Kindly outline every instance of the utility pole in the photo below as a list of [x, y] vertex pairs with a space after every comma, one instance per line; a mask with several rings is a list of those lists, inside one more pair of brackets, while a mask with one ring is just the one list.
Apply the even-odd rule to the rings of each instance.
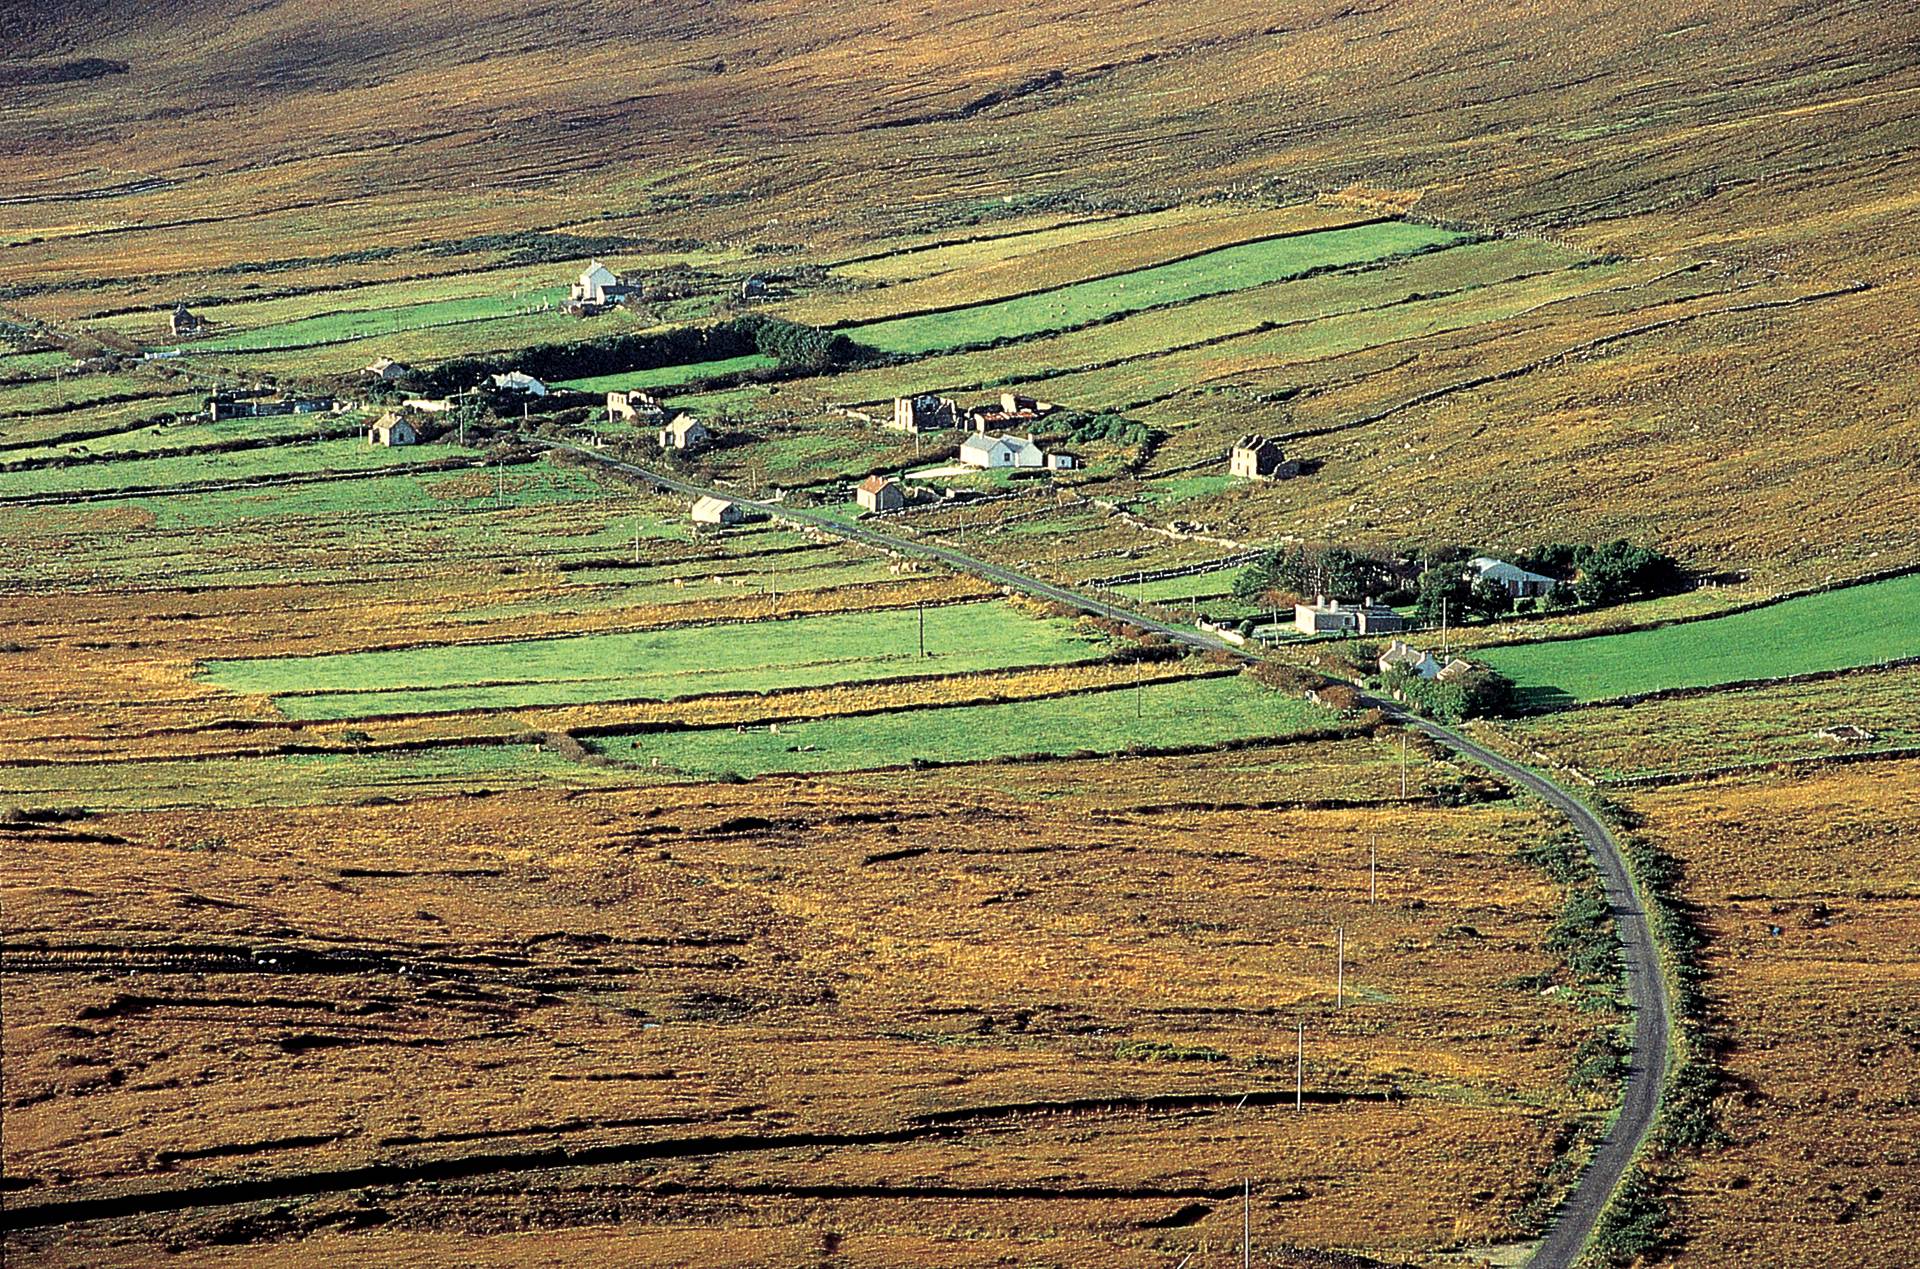
[[1369, 859], [1369, 905], [1374, 906], [1377, 901], [1377, 837], [1370, 842]]
[[1251, 1229], [1250, 1206], [1250, 1177], [1243, 1180], [1243, 1269], [1251, 1269]]
[[1299, 1021], [1297, 1025], [1296, 1086], [1296, 1112], [1303, 1110], [1304, 1064], [1304, 1021]]
[[918, 626], [919, 653], [922, 658], [926, 657], [924, 606], [924, 600], [916, 602]]
[[1443, 661], [1448, 658], [1449, 653], [1448, 630], [1448, 599], [1443, 596], [1441, 603]]
[[1339, 926], [1336, 933], [1336, 1008], [1343, 1008], [1344, 1002], [1344, 926]]
[[1404, 724], [1401, 733], [1400, 774], [1400, 796], [1404, 802], [1408, 795], [1407, 778], [1407, 734]]

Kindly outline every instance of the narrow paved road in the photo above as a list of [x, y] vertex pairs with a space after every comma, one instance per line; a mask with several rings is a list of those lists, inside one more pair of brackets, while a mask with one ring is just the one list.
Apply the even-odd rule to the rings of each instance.
[[[1529, 1269], [1571, 1269], [1584, 1248], [1600, 1214], [1633, 1161], [1655, 1118], [1668, 1060], [1670, 1001], [1653, 936], [1619, 845], [1606, 825], [1580, 800], [1542, 774], [1515, 763], [1478, 744], [1454, 728], [1408, 714], [1391, 700], [1368, 698], [1396, 722], [1412, 728], [1546, 801], [1572, 821], [1595, 863], [1619, 933], [1628, 994], [1636, 1017], [1620, 1112], [1528, 1262]], [[1207, 633], [1113, 606], [1107, 599], [1059, 586], [949, 548], [907, 539], [798, 508], [747, 499], [681, 478], [610, 458], [590, 449], [521, 435], [528, 444], [573, 453], [661, 488], [693, 497], [707, 495], [728, 499], [747, 509], [814, 527], [859, 543], [940, 562], [1031, 595], [1125, 621], [1200, 650], [1223, 651], [1250, 661], [1254, 656]]]

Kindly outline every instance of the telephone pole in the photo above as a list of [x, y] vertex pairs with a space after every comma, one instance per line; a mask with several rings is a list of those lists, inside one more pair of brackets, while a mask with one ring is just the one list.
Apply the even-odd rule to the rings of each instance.
[[925, 641], [924, 600], [916, 601], [918, 628], [919, 654], [923, 658], [927, 655]]
[[1296, 1112], [1302, 1111], [1303, 1107], [1304, 1065], [1304, 1022], [1300, 1020], [1297, 1024], [1296, 1085]]
[[1251, 1269], [1251, 1229], [1250, 1206], [1250, 1177], [1243, 1180], [1243, 1269]]
[[1370, 842], [1369, 857], [1369, 905], [1374, 906], [1377, 900], [1377, 837]]
[[1339, 926], [1336, 932], [1336, 1008], [1343, 1008], [1344, 1002], [1344, 926]]

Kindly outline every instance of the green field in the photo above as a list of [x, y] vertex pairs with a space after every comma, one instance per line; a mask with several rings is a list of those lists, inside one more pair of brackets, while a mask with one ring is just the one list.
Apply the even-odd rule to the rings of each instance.
[[1554, 707], [1676, 688], [1708, 686], [1863, 666], [1920, 654], [1920, 574], [1801, 597], [1727, 616], [1645, 630], [1569, 640], [1488, 648], [1476, 656], [1517, 683], [1524, 703], [1534, 707]]
[[1168, 682], [1057, 698], [971, 706], [949, 706], [779, 725], [778, 730], [718, 728], [612, 736], [596, 746], [611, 756], [649, 766], [656, 758], [662, 766], [696, 779], [727, 772], [748, 776], [770, 773], [839, 771], [900, 764], [916, 759], [943, 762], [980, 761], [1012, 755], [1121, 752], [1131, 747], [1173, 747], [1296, 734], [1328, 725], [1332, 716], [1307, 702], [1264, 688], [1245, 675]]
[[559, 303], [566, 297], [565, 287], [550, 287], [516, 293], [464, 297], [383, 308], [326, 313], [199, 340], [184, 345], [191, 353], [232, 352], [303, 347], [385, 335], [407, 330], [471, 322], [509, 316]]
[[207, 662], [200, 676], [207, 683], [239, 692], [271, 695], [285, 716], [306, 720], [343, 719], [392, 714], [492, 709], [633, 699], [672, 699], [718, 692], [754, 691], [1069, 662], [1099, 656], [1101, 645], [1062, 620], [1032, 620], [1004, 603], [930, 607], [925, 613], [927, 657], [918, 654], [915, 610], [846, 613], [781, 620], [472, 645], [449, 645], [309, 657]]
[[850, 327], [846, 332], [858, 342], [890, 353], [921, 354], [1083, 326], [1129, 312], [1257, 287], [1323, 269], [1338, 268], [1464, 241], [1460, 234], [1402, 222], [1387, 222], [1236, 245], [1184, 260], [1024, 296], [937, 313], [888, 319]]
[[728, 358], [559, 381], [554, 386], [592, 393], [643, 390], [675, 386], [720, 376], [775, 368], [778, 363], [774, 358], [757, 353]]
[[1210, 598], [1229, 594], [1234, 580], [1241, 570], [1238, 565], [1189, 575], [1121, 585], [1113, 589], [1131, 598], [1151, 602], [1183, 602], [1193, 597]]
[[156, 458], [139, 458], [72, 466], [0, 473], [0, 497], [83, 492], [96, 493], [127, 489], [234, 480], [264, 476], [337, 471], [373, 471], [402, 462], [425, 462], [467, 455], [466, 451], [435, 445], [392, 448], [371, 445], [356, 437], [247, 450]]
[[214, 446], [224, 442], [248, 439], [296, 440], [321, 434], [350, 436], [366, 426], [361, 417], [320, 414], [231, 419], [212, 422], [150, 424], [79, 441], [8, 451], [0, 455], [6, 462], [108, 454], [132, 458], [155, 452]]

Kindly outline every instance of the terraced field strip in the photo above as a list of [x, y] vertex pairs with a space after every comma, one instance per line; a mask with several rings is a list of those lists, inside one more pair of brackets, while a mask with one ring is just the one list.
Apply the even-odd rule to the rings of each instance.
[[[1777, 762], [1812, 761], [1898, 751], [1920, 745], [1920, 667], [1852, 672], [1826, 680], [1779, 686], [1705, 692], [1620, 706], [1597, 705], [1540, 715], [1510, 725], [1510, 730], [1527, 748], [1547, 751], [1557, 760], [1601, 781], [1712, 772]], [[1822, 736], [1822, 730], [1842, 724], [1862, 727], [1872, 739], [1842, 745]]]
[[9, 449], [0, 444], [0, 463], [64, 460], [109, 461], [174, 454], [192, 450], [209, 451], [225, 446], [240, 449], [351, 435], [365, 431], [365, 421], [359, 417], [321, 414], [225, 420], [215, 423], [146, 424], [59, 445]]
[[1397, 307], [1422, 303], [1472, 305], [1483, 290], [1543, 275], [1568, 275], [1567, 288], [1635, 276], [1632, 266], [1592, 266], [1590, 270], [1568, 270], [1584, 258], [1546, 244], [1525, 240], [1496, 240], [1248, 288], [1004, 347], [927, 358], [908, 365], [849, 373], [821, 383], [820, 391], [836, 400], [870, 403], [917, 391], [961, 392], [987, 385], [1038, 381], [1213, 344], [1268, 329], [1294, 327], [1333, 317], [1379, 313], [1391, 320]]
[[1465, 241], [1464, 235], [1403, 222], [1385, 222], [1250, 243], [1211, 251], [1193, 258], [1014, 298], [851, 326], [845, 332], [858, 342], [890, 353], [923, 354], [1071, 329], [1132, 312], [1250, 288], [1322, 270], [1340, 268], [1397, 255], [1452, 246]]
[[1104, 649], [1066, 621], [1030, 619], [1007, 604], [989, 603], [937, 607], [924, 610], [928, 656], [919, 655], [919, 617], [914, 609], [846, 613], [779, 620], [488, 644], [435, 646], [310, 657], [208, 662], [200, 681], [238, 692], [267, 695], [287, 718], [318, 720], [620, 700], [673, 699], [714, 692], [752, 691], [1090, 660]]
[[759, 370], [770, 370], [779, 365], [775, 358], [756, 353], [728, 358], [558, 381], [555, 386], [591, 393], [644, 390], [677, 386], [702, 380]]
[[166, 395], [168, 386], [160, 377], [125, 373], [88, 373], [0, 385], [0, 420], [61, 412], [98, 404], [118, 402], [130, 397]]
[[53, 413], [0, 419], [0, 449], [6, 451], [89, 441], [142, 427], [152, 420], [187, 415], [200, 410], [205, 394], [190, 391]]
[[1327, 729], [1333, 716], [1307, 702], [1267, 689], [1242, 674], [1223, 674], [1030, 701], [901, 709], [875, 715], [818, 719], [744, 732], [725, 727], [612, 736], [593, 743], [600, 752], [650, 768], [655, 761], [674, 774], [702, 780], [724, 772], [750, 776], [781, 772], [824, 772], [893, 766], [915, 761], [958, 763], [1037, 754], [1114, 753], [1136, 748], [1170, 748], [1299, 735]]
[[182, 346], [189, 354], [299, 348], [384, 335], [411, 329], [459, 324], [512, 315], [557, 304], [566, 298], [565, 286], [552, 286], [519, 293], [470, 296], [400, 305], [392, 308], [348, 309], [192, 341]]
[[1194, 208], [1090, 222], [1018, 236], [928, 248], [829, 267], [837, 276], [885, 284], [882, 290], [831, 291], [802, 297], [781, 306], [782, 315], [822, 326], [994, 300], [1165, 264], [1210, 251], [1266, 239], [1346, 227], [1364, 220], [1378, 220], [1345, 208], [1296, 206], [1257, 212], [1216, 208]]
[[131, 458], [111, 462], [0, 473], [0, 498], [21, 498], [63, 494], [104, 493], [281, 476], [332, 473], [376, 472], [385, 467], [454, 458], [473, 459], [473, 453], [444, 446], [377, 447], [355, 437], [231, 452], [155, 458]]
[[1747, 682], [1875, 664], [1920, 655], [1920, 574], [1808, 595], [1730, 615], [1617, 634], [1487, 648], [1479, 658], [1517, 683], [1524, 704], [1541, 709], [1667, 690]]

